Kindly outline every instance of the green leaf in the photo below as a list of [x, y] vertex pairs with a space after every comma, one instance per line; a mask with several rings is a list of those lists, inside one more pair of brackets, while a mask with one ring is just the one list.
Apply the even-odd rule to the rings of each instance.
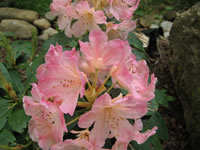
[[168, 130], [164, 120], [163, 119], [159, 112], [154, 112], [151, 117], [147, 120], [145, 120], [143, 121], [144, 127], [144, 131], [148, 129], [150, 129], [154, 127], [155, 126], [159, 127], [158, 128], [157, 133], [156, 133], [160, 139], [165, 140], [169, 139], [168, 138]]
[[7, 37], [14, 37], [16, 35], [12, 32], [3, 32], [3, 35]]
[[69, 42], [70, 44], [71, 38], [65, 37], [67, 36], [63, 33], [65, 32], [61, 32], [57, 34], [56, 34], [51, 38], [49, 40], [45, 41], [42, 47], [43, 51], [42, 49], [42, 53], [39, 53], [43, 56], [44, 56], [48, 50], [51, 44], [52, 45], [56, 45], [58, 42], [58, 44], [63, 46], [63, 47], [67, 46], [71, 48]]
[[156, 135], [154, 136], [152, 136], [152, 139], [151, 142], [152, 140], [153, 150], [163, 150], [163, 148], [162, 144], [161, 144], [158, 136]]
[[11, 86], [12, 81], [9, 74], [7, 70], [1, 62], [0, 63], [0, 87], [6, 91], [9, 96], [10, 97], [14, 99], [18, 98], [17, 97], [17, 96], [14, 90], [13, 89], [12, 84]]
[[157, 111], [159, 107], [159, 105], [155, 99], [155, 98], [150, 101], [149, 102], [150, 105], [148, 113], [145, 115], [149, 116], [147, 115], [153, 115], [155, 111]]
[[26, 57], [30, 57], [32, 53], [32, 45], [30, 41], [26, 41], [18, 40], [12, 42], [12, 46], [16, 54], [16, 60], [20, 55], [25, 54], [28, 56]]
[[13, 143], [17, 140], [16, 139], [13, 134], [9, 131], [5, 129], [4, 130], [0, 132], [0, 144], [3, 145], [8, 145], [9, 143]]
[[145, 52], [145, 48], [144, 50], [143, 44], [137, 37], [133, 32], [130, 32], [128, 36], [128, 41], [130, 45], [142, 51], [143, 52]]
[[136, 10], [134, 14], [142, 17], [143, 16], [145, 15], [145, 12], [142, 10]]
[[20, 93], [22, 96], [22, 94], [24, 90], [24, 86], [21, 80], [20, 76], [18, 72], [13, 70], [14, 71], [10, 71], [10, 73], [13, 83], [13, 87], [15, 91]]
[[[10, 83], [12, 83], [12, 80], [8, 71], [4, 65], [4, 64], [0, 62], [0, 71], [4, 76], [6, 80]], [[1, 87], [1, 83], [0, 85]]]
[[71, 116], [67, 114], [64, 116], [66, 121], [67, 121], [67, 125], [70, 121], [71, 123], [68, 125], [67, 126], [68, 131], [70, 131], [77, 125], [79, 117], [80, 116], [86, 112], [88, 110], [82, 109], [84, 110], [76, 110], [73, 115], [74, 116]]
[[72, 47], [72, 48], [77, 46], [78, 45], [78, 41], [74, 40], [72, 40], [69, 42], [69, 46]]
[[175, 99], [175, 98], [171, 96], [169, 96], [166, 94], [166, 90], [165, 89], [159, 90], [156, 89], [155, 92], [155, 99], [157, 103], [165, 107], [168, 107], [168, 102], [176, 100]]
[[137, 60], [143, 59], [147, 59], [148, 56], [143, 46], [143, 44], [137, 37], [134, 33], [130, 32], [128, 36], [128, 40], [129, 44], [135, 48], [135, 49], [132, 50], [132, 53], [136, 55]]
[[29, 120], [29, 116], [26, 115], [23, 109], [24, 108], [16, 110], [11, 114], [11, 116], [9, 118], [8, 122], [11, 128], [15, 131], [19, 133], [23, 133], [25, 127], [26, 129], [27, 125], [27, 124]]
[[7, 38], [1, 31], [0, 33], [0, 37], [2, 41], [0, 44], [2, 44], [0, 46], [2, 46], [5, 50], [7, 56], [6, 57], [6, 58], [8, 62], [12, 66], [16, 65], [16, 58], [15, 53], [11, 45], [10, 44], [9, 38], [8, 40]]
[[12, 110], [13, 109], [9, 108], [9, 104], [7, 100], [1, 99], [0, 100], [0, 130], [3, 128], [7, 121], [8, 116], [11, 114]]
[[145, 59], [146, 61], [147, 58], [144, 52], [142, 52], [136, 49], [133, 49], [132, 52], [136, 57], [137, 60]]

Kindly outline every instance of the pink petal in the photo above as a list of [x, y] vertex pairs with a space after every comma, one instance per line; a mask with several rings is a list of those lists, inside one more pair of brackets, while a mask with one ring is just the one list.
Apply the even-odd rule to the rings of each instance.
[[143, 133], [139, 133], [138, 131], [138, 133], [136, 132], [133, 136], [133, 140], [134, 140], [139, 144], [141, 144], [145, 142], [149, 137], [155, 134], [157, 129], [159, 128], [155, 127], [153, 129], [149, 130], [147, 130], [147, 131]]
[[119, 115], [124, 118], [129, 119], [135, 119], [143, 117], [148, 111], [147, 109], [147, 105], [146, 102], [144, 102], [140, 100], [134, 100], [134, 97], [129, 97], [129, 99], [127, 101], [123, 102], [120, 103], [120, 107], [115, 107], [115, 112], [118, 113], [119, 111]]
[[91, 144], [87, 141], [83, 139], [82, 140], [80, 139], [77, 139], [73, 140], [66, 140], [63, 142], [52, 146], [51, 150], [78, 150], [89, 149], [90, 146], [91, 148]]
[[94, 12], [95, 23], [96, 22], [98, 24], [106, 24], [107, 23], [106, 20], [106, 16], [105, 16], [103, 11], [98, 11]]
[[51, 46], [50, 50], [49, 51], [46, 56], [46, 64], [43, 64], [37, 71], [37, 77], [39, 81], [38, 84], [40, 90], [44, 93], [47, 98], [46, 101], [50, 101], [46, 103], [47, 105], [51, 105], [49, 102], [51, 102], [56, 105], [60, 105], [60, 109], [65, 113], [69, 113], [72, 115], [75, 109], [79, 94], [83, 97], [85, 87], [86, 77], [84, 74], [79, 71], [78, 66], [79, 58], [79, 54], [74, 48], [72, 51], [68, 51], [62, 52], [62, 48], [58, 45], [55, 47]]
[[99, 116], [94, 125], [93, 129], [91, 130], [90, 137], [90, 141], [94, 147], [103, 147], [104, 144], [106, 139], [107, 138], [109, 134], [109, 130], [110, 130], [108, 126], [108, 124], [106, 124], [106, 120], [105, 115], [102, 111], [99, 115], [98, 113]]
[[82, 1], [78, 3], [76, 7], [76, 11], [80, 12], [79, 13], [79, 14], [83, 14], [91, 11], [90, 8], [90, 7], [87, 1]]
[[128, 144], [128, 142], [116, 141], [114, 145], [113, 145], [111, 150], [127, 150]]
[[[91, 33], [90, 31], [89, 38], [91, 49], [89, 50], [94, 51], [92, 56], [91, 54], [90, 57], [98, 58], [103, 52], [107, 42], [107, 37], [105, 33], [101, 31], [92, 31]], [[82, 51], [86, 56], [87, 53], [83, 51]]]
[[87, 30], [87, 28], [81, 20], [77, 20], [72, 26], [71, 32], [72, 30], [72, 32], [75, 37], [79, 37], [83, 35]]
[[79, 127], [84, 128], [88, 128], [93, 124], [97, 117], [97, 115], [98, 113], [94, 111], [90, 111], [86, 113], [81, 116], [78, 123]]

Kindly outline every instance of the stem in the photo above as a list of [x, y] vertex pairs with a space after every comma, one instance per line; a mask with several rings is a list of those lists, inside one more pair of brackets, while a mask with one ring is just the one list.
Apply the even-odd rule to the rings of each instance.
[[81, 117], [79, 116], [75, 118], [67, 123], [66, 122], [66, 126], [68, 126], [76, 121]]
[[134, 150], [134, 149], [131, 144], [128, 144], [128, 146], [132, 149], [130, 150]]
[[97, 84], [98, 72], [98, 70], [96, 70], [95, 75], [95, 81], [94, 86], [96, 90]]
[[7, 150], [21, 150], [30, 146], [33, 142], [32, 141], [30, 142], [25, 145], [18, 145], [14, 147], [10, 147], [5, 145], [0, 145], [0, 149]]
[[98, 95], [99, 97], [99, 93], [100, 95], [101, 93], [100, 94], [101, 90], [104, 86], [106, 82], [107, 82], [111, 75], [109, 74], [106, 78], [103, 83], [98, 90], [96, 94], [95, 99]]
[[106, 93], [110, 92], [110, 91], [118, 82], [117, 81], [113, 84], [112, 85], [106, 92]]
[[85, 107], [85, 108], [89, 107], [89, 103], [85, 102], [86, 103], [82, 102], [77, 102], [77, 107]]
[[92, 89], [92, 87], [88, 79], [87, 82], [89, 89]]

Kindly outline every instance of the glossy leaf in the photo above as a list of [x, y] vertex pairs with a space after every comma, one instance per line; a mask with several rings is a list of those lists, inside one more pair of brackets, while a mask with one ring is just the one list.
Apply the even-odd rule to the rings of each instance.
[[2, 131], [0, 131], [0, 144], [3, 145], [8, 145], [9, 143], [13, 143], [17, 140], [16, 139], [13, 134], [9, 131], [5, 129]]
[[165, 107], [168, 107], [168, 102], [176, 100], [175, 99], [175, 98], [171, 96], [169, 96], [166, 94], [166, 90], [165, 89], [159, 90], [156, 89], [155, 94], [156, 95], [155, 98], [156, 102], [161, 105]]
[[10, 117], [8, 121], [9, 124], [11, 128], [15, 131], [19, 133], [23, 133], [24, 129], [25, 127], [26, 129], [29, 120], [29, 116], [26, 115], [23, 109], [23, 108], [19, 109], [18, 109], [13, 112]]
[[10, 73], [13, 83], [13, 87], [15, 91], [21, 94], [23, 93], [24, 89], [24, 85], [21, 80], [19, 73], [16, 71], [10, 71]]
[[0, 98], [0, 130], [3, 128], [6, 123], [9, 116], [11, 114], [12, 110], [9, 106], [9, 105], [8, 101]]
[[28, 41], [17, 40], [12, 42], [12, 46], [16, 54], [16, 59], [23, 54], [26, 54], [29, 58], [31, 55], [32, 47], [30, 42]]
[[156, 133], [160, 139], [165, 140], [169, 139], [168, 138], [168, 130], [164, 120], [160, 114], [159, 112], [154, 112], [148, 120], [144, 120], [144, 130], [150, 129], [154, 127], [155, 126], [159, 127], [158, 128], [157, 133]]

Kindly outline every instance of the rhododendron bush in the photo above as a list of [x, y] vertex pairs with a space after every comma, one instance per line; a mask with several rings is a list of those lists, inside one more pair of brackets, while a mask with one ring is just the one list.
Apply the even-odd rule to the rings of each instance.
[[[30, 139], [38, 144], [41, 149], [46, 150], [93, 150], [108, 149], [112, 150], [143, 149], [150, 149], [157, 148], [162, 149], [159, 139], [165, 140], [163, 133], [167, 134], [164, 122], [157, 111], [159, 103], [155, 100], [155, 88], [157, 80], [154, 74], [150, 72], [146, 61], [140, 58], [137, 51], [138, 45], [144, 51], [140, 41], [135, 37], [137, 44], [133, 38], [134, 34], [130, 32], [137, 27], [132, 17], [139, 4], [139, 0], [53, 0], [50, 6], [51, 10], [58, 18], [57, 22], [59, 28], [62, 32], [55, 36], [44, 44], [43, 49], [49, 50], [41, 52], [30, 65], [30, 67], [27, 71], [27, 83], [24, 90], [20, 98], [23, 99], [23, 107], [26, 115], [31, 117], [26, 119], [22, 128], [26, 128], [26, 124], [28, 121], [28, 134]], [[13, 99], [16, 95], [12, 93], [13, 88], [11, 86], [8, 92]], [[30, 94], [28, 91], [30, 83], [32, 85]], [[46, 60], [43, 61], [43, 55]], [[5, 85], [4, 89], [8, 88]]]

